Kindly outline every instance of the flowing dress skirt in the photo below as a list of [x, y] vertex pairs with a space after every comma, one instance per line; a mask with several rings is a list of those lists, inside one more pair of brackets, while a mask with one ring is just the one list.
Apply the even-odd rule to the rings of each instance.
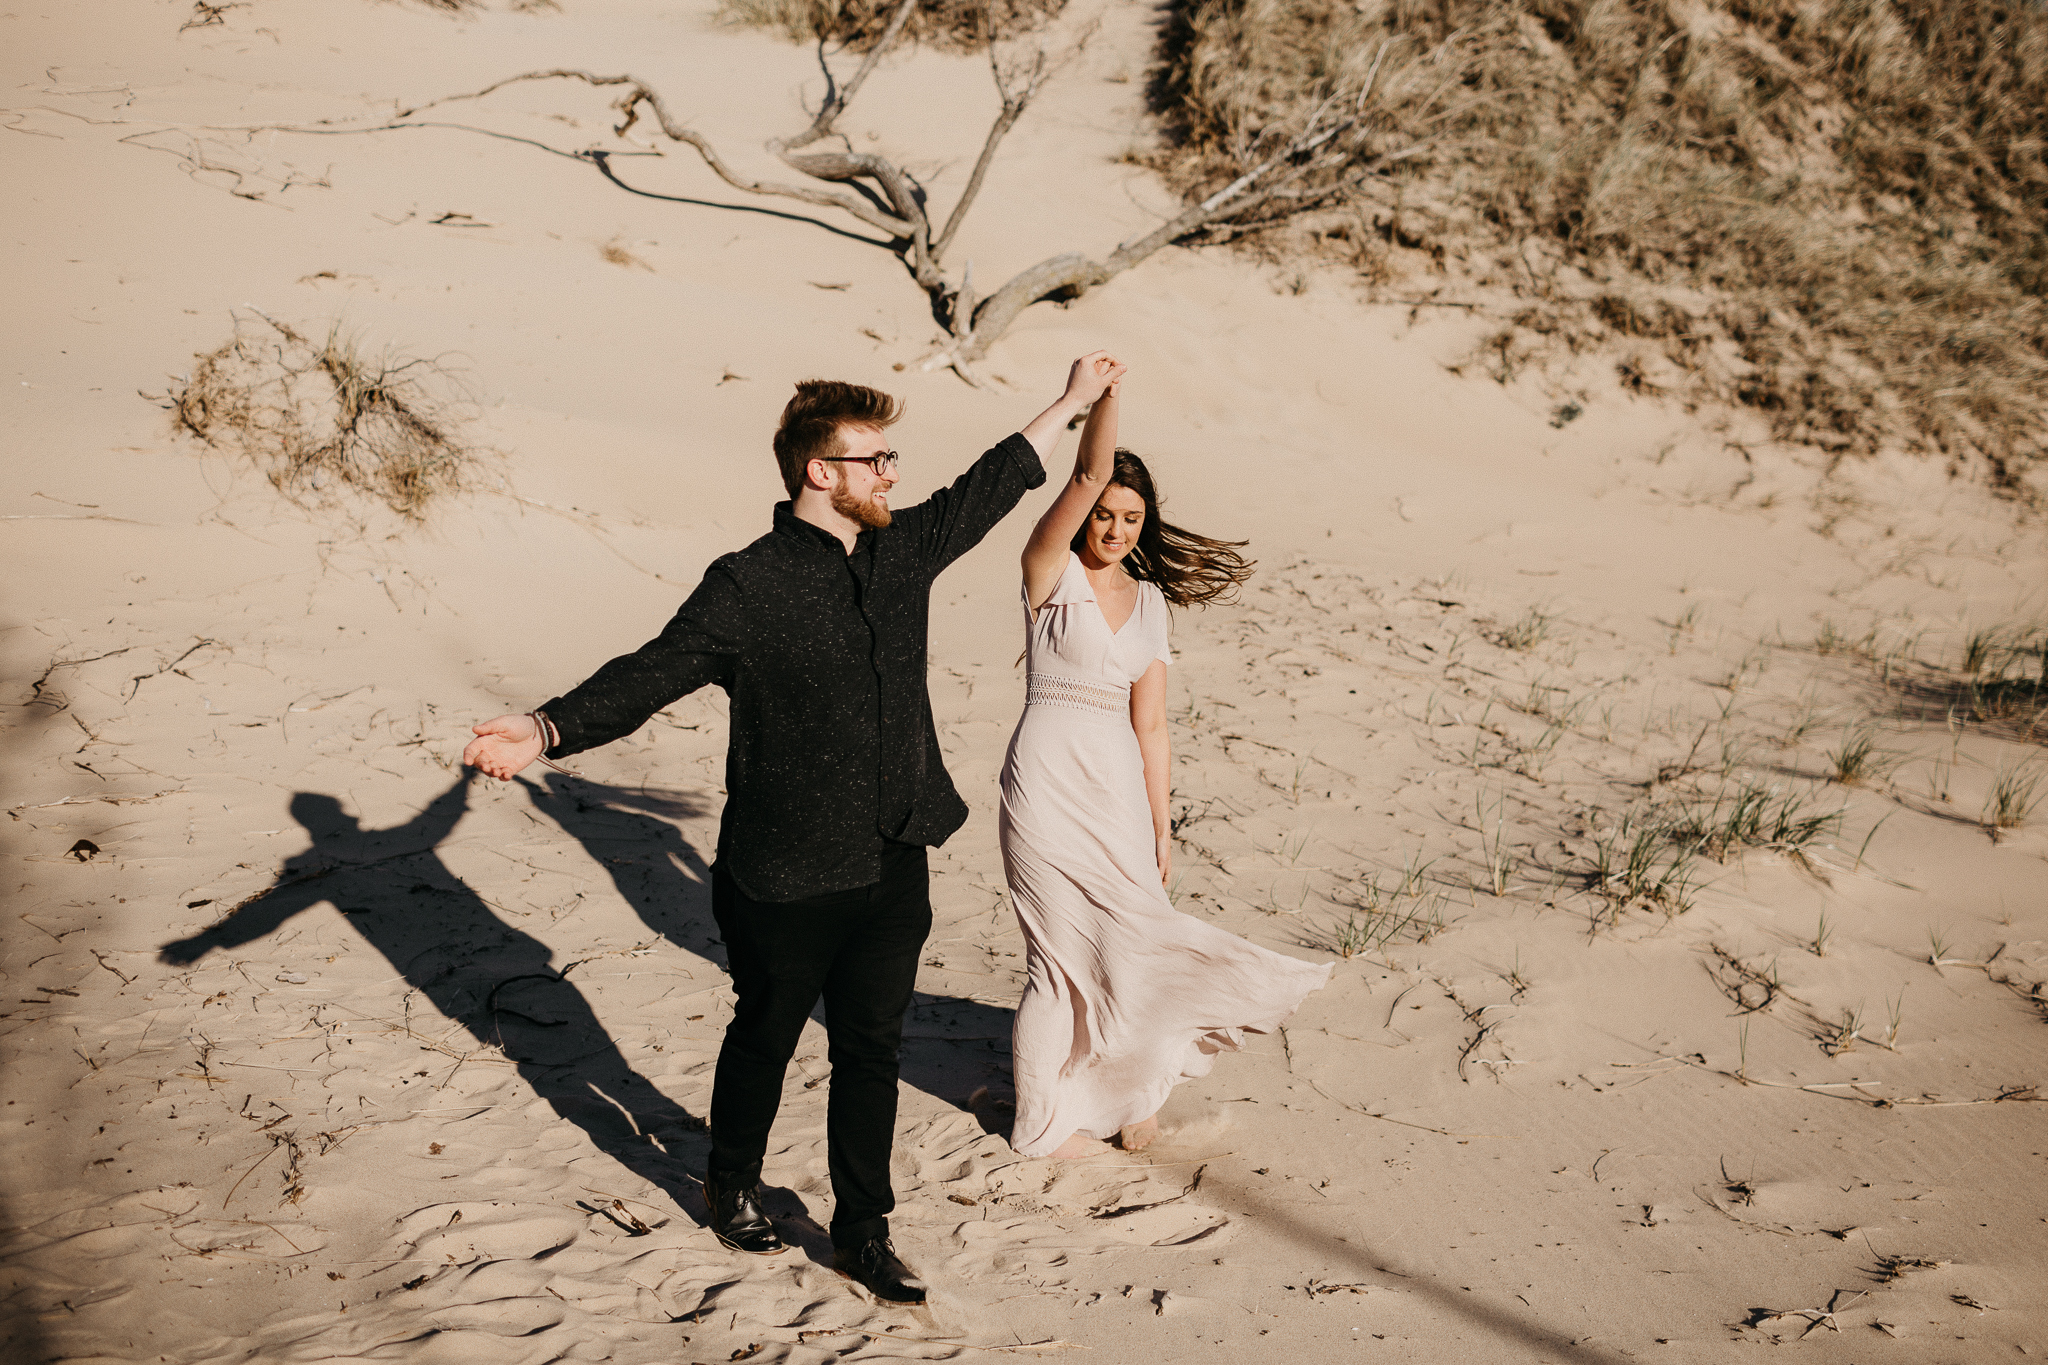
[[1028, 980], [1014, 1020], [1013, 1043], [1017, 1111], [1011, 1146], [1023, 1155], [1043, 1155], [1074, 1133], [1104, 1139], [1156, 1112], [1175, 1083], [1208, 1073], [1218, 1051], [1240, 1049], [1244, 1032], [1272, 1032], [1292, 1014], [1306, 995], [1328, 981], [1333, 965], [1307, 963], [1270, 951], [1175, 909], [1160, 883], [1141, 755], [1128, 715], [1049, 703], [1026, 706], [1005, 760], [999, 830], [1009, 888], [1027, 943]]

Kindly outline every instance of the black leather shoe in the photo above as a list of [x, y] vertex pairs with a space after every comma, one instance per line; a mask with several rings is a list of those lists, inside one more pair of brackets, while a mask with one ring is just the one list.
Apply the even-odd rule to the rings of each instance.
[[834, 1268], [840, 1275], [864, 1286], [878, 1300], [894, 1304], [923, 1305], [927, 1297], [926, 1285], [896, 1254], [890, 1241], [884, 1237], [875, 1237], [855, 1247], [835, 1247]]
[[743, 1190], [727, 1191], [706, 1180], [703, 1191], [710, 1214], [710, 1228], [717, 1240], [733, 1250], [761, 1256], [777, 1255], [787, 1249], [762, 1209], [758, 1184]]

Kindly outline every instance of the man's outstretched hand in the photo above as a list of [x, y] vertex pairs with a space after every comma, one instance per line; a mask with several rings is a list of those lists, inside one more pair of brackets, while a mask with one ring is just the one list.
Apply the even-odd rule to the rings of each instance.
[[476, 738], [469, 743], [462, 755], [462, 762], [501, 780], [509, 780], [539, 757], [544, 747], [537, 722], [529, 715], [512, 713], [472, 726]]

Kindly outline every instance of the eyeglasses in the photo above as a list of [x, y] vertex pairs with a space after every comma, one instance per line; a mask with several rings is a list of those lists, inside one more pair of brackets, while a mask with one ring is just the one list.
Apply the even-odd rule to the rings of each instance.
[[898, 452], [888, 450], [871, 456], [813, 457], [824, 462], [841, 462], [860, 463], [868, 465], [878, 477], [887, 477], [894, 473], [900, 461]]

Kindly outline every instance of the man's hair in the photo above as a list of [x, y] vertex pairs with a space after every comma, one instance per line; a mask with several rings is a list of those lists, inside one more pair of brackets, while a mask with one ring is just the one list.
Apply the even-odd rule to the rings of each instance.
[[798, 382], [795, 393], [784, 410], [772, 442], [784, 485], [793, 500], [804, 485], [805, 471], [810, 460], [841, 454], [846, 447], [839, 433], [842, 426], [886, 428], [901, 418], [903, 408], [896, 398], [871, 388], [841, 381], [807, 380]]

